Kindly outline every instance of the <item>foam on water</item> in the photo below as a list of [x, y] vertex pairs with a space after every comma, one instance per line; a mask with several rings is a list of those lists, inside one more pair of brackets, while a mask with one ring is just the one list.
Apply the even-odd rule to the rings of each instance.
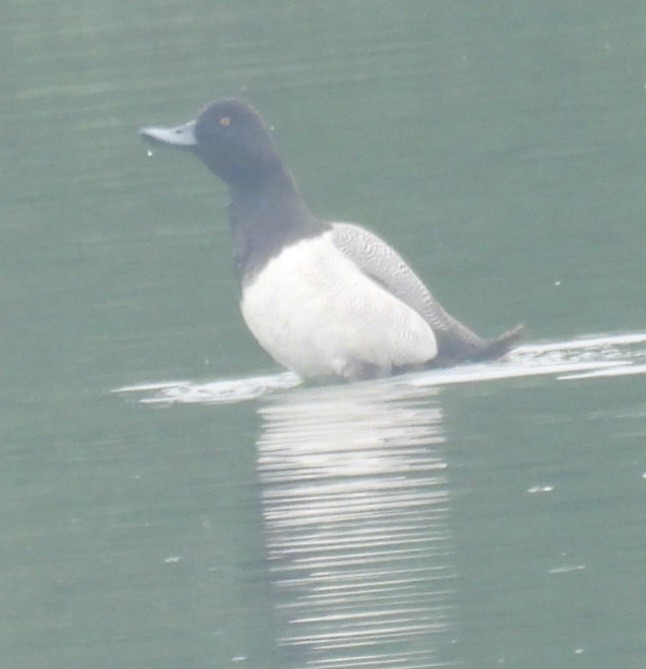
[[302, 380], [295, 374], [288, 372], [278, 374], [207, 382], [196, 382], [185, 380], [133, 385], [114, 389], [114, 393], [134, 394], [141, 403], [148, 404], [229, 404], [255, 399], [270, 391], [292, 388], [301, 384]]
[[[551, 375], [560, 380], [588, 379], [646, 374], [646, 333], [634, 333], [625, 335], [591, 336], [565, 341], [528, 344], [518, 347], [503, 360], [485, 363], [463, 365], [453, 368], [433, 370], [397, 377], [397, 382], [417, 386], [436, 386], [542, 375]], [[267, 393], [286, 390], [301, 385], [302, 380], [294, 373], [285, 372], [277, 374], [236, 379], [201, 382], [186, 380], [141, 384], [116, 388], [113, 392], [132, 397], [145, 404], [229, 404], [257, 399]], [[376, 383], [387, 383], [393, 380], [381, 380]]]

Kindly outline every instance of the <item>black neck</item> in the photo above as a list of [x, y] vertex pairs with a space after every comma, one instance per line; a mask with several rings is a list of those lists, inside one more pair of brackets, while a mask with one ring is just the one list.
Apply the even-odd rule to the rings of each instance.
[[246, 184], [244, 188], [230, 187], [231, 202], [229, 208], [229, 219], [235, 243], [236, 265], [241, 278], [260, 269], [269, 259], [284, 247], [300, 239], [319, 234], [327, 227], [311, 214], [300, 194], [290, 173], [282, 165], [252, 185]]

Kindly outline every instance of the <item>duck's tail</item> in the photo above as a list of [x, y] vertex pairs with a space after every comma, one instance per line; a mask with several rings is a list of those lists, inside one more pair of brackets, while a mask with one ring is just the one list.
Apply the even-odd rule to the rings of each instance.
[[492, 360], [501, 357], [514, 348], [525, 332], [525, 326], [520, 324], [504, 332], [496, 338], [486, 341], [486, 345], [469, 358], [473, 361]]

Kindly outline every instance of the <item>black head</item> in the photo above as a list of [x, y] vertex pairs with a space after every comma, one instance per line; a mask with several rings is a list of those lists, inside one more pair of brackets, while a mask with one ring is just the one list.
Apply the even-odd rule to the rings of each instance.
[[214, 173], [228, 184], [240, 189], [251, 188], [282, 167], [276, 144], [268, 127], [260, 115], [251, 105], [236, 99], [223, 99], [211, 103], [202, 110], [196, 120], [176, 128], [145, 128], [140, 131], [143, 136], [161, 143], [191, 148]]
[[195, 150], [198, 155], [212, 171], [227, 183], [240, 186], [254, 182], [261, 179], [281, 165], [277, 147], [269, 129], [260, 115], [253, 107], [241, 101], [233, 99], [225, 99], [211, 104], [202, 110], [197, 119], [195, 128], [196, 144]]

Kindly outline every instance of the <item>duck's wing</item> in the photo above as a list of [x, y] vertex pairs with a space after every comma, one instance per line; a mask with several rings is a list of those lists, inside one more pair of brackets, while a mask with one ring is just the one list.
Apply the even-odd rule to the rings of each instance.
[[351, 223], [336, 222], [331, 224], [334, 244], [366, 274], [379, 283], [396, 297], [419, 313], [429, 324], [435, 333], [438, 344], [438, 354], [435, 363], [439, 365], [468, 360], [495, 358], [504, 354], [520, 337], [523, 327], [518, 326], [491, 340], [482, 338], [447, 313], [401, 256], [378, 236], [359, 226]]

